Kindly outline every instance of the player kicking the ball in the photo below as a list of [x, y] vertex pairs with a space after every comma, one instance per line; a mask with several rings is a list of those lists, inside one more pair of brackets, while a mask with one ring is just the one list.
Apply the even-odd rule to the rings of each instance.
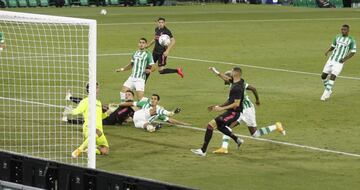
[[[339, 76], [346, 61], [352, 57], [353, 57], [356, 52], [356, 42], [353, 37], [349, 36], [349, 25], [343, 25], [341, 29], [341, 33], [334, 38], [330, 48], [325, 52], [325, 56], [328, 56], [328, 53], [332, 51], [332, 53], [328, 59], [328, 60], [324, 67], [321, 77], [324, 83], [325, 89], [320, 99], [323, 101], [330, 98], [330, 96], [332, 93], [332, 89], [335, 82], [337, 76]], [[330, 76], [328, 79], [328, 74]]]
[[123, 68], [119, 68], [114, 71], [119, 72], [121, 72], [126, 71], [132, 69], [132, 72], [130, 76], [125, 82], [123, 85], [122, 91], [120, 93], [120, 97], [121, 101], [125, 101], [125, 95], [126, 91], [130, 90], [134, 90], [136, 91], [137, 99], [140, 100], [143, 98], [145, 89], [145, 84], [146, 74], [148, 74], [155, 70], [156, 69], [152, 66], [154, 63], [151, 53], [146, 50], [147, 44], [147, 40], [144, 38], [140, 38], [139, 43], [138, 42], [139, 49], [132, 55], [131, 62], [130, 64]]
[[[148, 47], [149, 47], [154, 44], [155, 44], [153, 51], [153, 55], [154, 61], [158, 63], [158, 70], [160, 74], [167, 74], [176, 73], [182, 77], [183, 79], [184, 75], [183, 72], [181, 68], [173, 69], [169, 68], [165, 68], [165, 67], [167, 63], [167, 57], [169, 54], [171, 49], [174, 47], [175, 43], [175, 39], [171, 31], [164, 25], [166, 25], [165, 18], [158, 18], [157, 22], [157, 26], [155, 29], [155, 38], [149, 43]], [[159, 41], [159, 37], [164, 34], [169, 35], [170, 39], [170, 44], [166, 47], [160, 45]], [[146, 81], [150, 74], [150, 73], [147, 73]]]
[[231, 137], [237, 144], [238, 149], [243, 142], [243, 140], [239, 138], [232, 133], [227, 126], [236, 121], [243, 109], [244, 92], [245, 86], [244, 88], [245, 83], [243, 79], [241, 79], [242, 71], [238, 66], [232, 69], [231, 75], [233, 80], [228, 82], [231, 82], [231, 87], [228, 100], [224, 104], [215, 106], [209, 106], [208, 109], [210, 111], [217, 111], [215, 112], [225, 111], [225, 112], [209, 122], [206, 131], [203, 145], [201, 149], [191, 149], [192, 152], [200, 156], [206, 156], [207, 147], [212, 137], [213, 131], [216, 128], [224, 134]]
[[[246, 92], [246, 90], [251, 91], [254, 95], [256, 100], [255, 104], [259, 106], [260, 104], [259, 96], [255, 87], [245, 83], [244, 88], [245, 88], [244, 93], [244, 99], [242, 103], [243, 105], [243, 110], [238, 119], [229, 126], [229, 130], [242, 122], [246, 123], [248, 127], [250, 134], [254, 137], [259, 137], [268, 134], [273, 131], [276, 130], [285, 135], [285, 131], [281, 123], [279, 122], [269, 126], [258, 129], [257, 128], [256, 116], [255, 111], [255, 107]], [[223, 135], [222, 143], [222, 147], [212, 152], [214, 153], [223, 154], [228, 154], [228, 149], [230, 137], [225, 135]], [[231, 75], [230, 77], [230, 72], [226, 72], [223, 74], [218, 71], [213, 66], [208, 69], [217, 75], [226, 82], [224, 84], [230, 84], [232, 80]]]
[[[70, 115], [77, 115], [82, 114], [84, 119], [83, 128], [83, 134], [84, 140], [82, 144], [75, 150], [73, 151], [71, 155], [75, 158], [80, 156], [83, 151], [84, 153], [88, 146], [88, 124], [89, 120], [88, 117], [89, 107], [88, 103], [89, 101], [88, 97], [87, 97], [80, 101], [80, 102], [76, 108], [74, 109], [67, 107], [65, 107], [64, 114]], [[100, 154], [107, 155], [109, 152], [109, 145], [107, 140], [103, 131], [103, 128], [102, 119], [108, 116], [110, 114], [106, 113], [102, 113], [102, 105], [100, 101], [96, 99], [96, 145], [97, 149], [96, 150], [96, 154]], [[100, 85], [96, 84], [96, 93], [98, 94], [99, 90], [99, 86]], [[87, 84], [86, 90], [87, 88], [87, 93], [89, 88]]]

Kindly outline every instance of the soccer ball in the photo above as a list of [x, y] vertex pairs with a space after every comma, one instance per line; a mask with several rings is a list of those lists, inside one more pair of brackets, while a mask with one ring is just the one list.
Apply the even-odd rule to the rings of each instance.
[[155, 126], [151, 125], [153, 124], [149, 124], [146, 126], [146, 130], [150, 132], [154, 132], [156, 130]]
[[107, 13], [106, 9], [102, 9], [100, 12], [100, 14], [104, 15], [108, 14]]
[[165, 47], [169, 45], [171, 41], [169, 36], [165, 34], [164, 34], [160, 36], [159, 39], [159, 43], [160, 45]]

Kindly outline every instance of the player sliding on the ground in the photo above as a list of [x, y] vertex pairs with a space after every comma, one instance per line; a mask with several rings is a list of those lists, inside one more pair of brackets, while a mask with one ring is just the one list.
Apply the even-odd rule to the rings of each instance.
[[126, 71], [132, 69], [131, 75], [129, 77], [125, 82], [123, 85], [122, 90], [120, 93], [120, 97], [121, 101], [125, 101], [125, 95], [126, 91], [131, 90], [135, 90], [136, 92], [137, 99], [140, 100], [143, 98], [145, 89], [145, 85], [146, 73], [148, 74], [155, 70], [153, 66], [154, 62], [151, 53], [146, 50], [147, 44], [147, 40], [144, 38], [140, 38], [138, 45], [139, 49], [132, 55], [131, 62], [130, 64], [123, 68], [119, 68], [115, 70], [117, 72], [121, 72]]
[[234, 67], [231, 74], [233, 80], [228, 82], [231, 82], [231, 87], [229, 97], [225, 103], [221, 105], [211, 106], [207, 107], [209, 111], [217, 111], [215, 112], [225, 111], [225, 112], [209, 122], [206, 131], [203, 145], [201, 149], [191, 149], [192, 153], [202, 156], [206, 156], [207, 147], [212, 137], [213, 131], [216, 128], [224, 134], [231, 137], [237, 144], [238, 149], [244, 141], [239, 138], [232, 133], [227, 126], [228, 126], [238, 118], [243, 109], [244, 89], [245, 81], [241, 78], [242, 72], [239, 67]]
[[[165, 67], [167, 63], [167, 57], [169, 54], [171, 49], [174, 47], [175, 43], [175, 39], [171, 32], [166, 26], [165, 18], [164, 18], [159, 17], [157, 21], [157, 26], [155, 29], [155, 38], [151, 40], [151, 41], [148, 46], [149, 47], [155, 43], [155, 45], [153, 51], [153, 56], [155, 64], [157, 61], [158, 65], [158, 70], [160, 74], [167, 74], [176, 73], [182, 77], [183, 79], [184, 75], [182, 69], [182, 68], [173, 69], [169, 68], [165, 68]], [[168, 35], [170, 38], [170, 44], [166, 47], [162, 46], [159, 42], [159, 37], [162, 35]], [[151, 73], [147, 73], [146, 80], [147, 80], [150, 74]]]
[[[349, 25], [344, 24], [341, 28], [341, 34], [337, 35], [333, 40], [330, 48], [325, 52], [325, 56], [328, 56], [329, 52], [333, 51], [324, 67], [321, 77], [324, 83], [325, 89], [320, 99], [323, 101], [330, 98], [335, 81], [337, 76], [339, 76], [346, 61], [352, 57], [353, 57], [356, 52], [356, 42], [353, 37], [349, 36]], [[328, 79], [328, 74], [330, 76]]]
[[[281, 123], [279, 122], [269, 126], [258, 129], [257, 130], [256, 114], [254, 105], [245, 91], [247, 90], [251, 91], [254, 95], [256, 100], [256, 105], [260, 106], [260, 100], [257, 91], [255, 87], [245, 82], [244, 89], [245, 87], [244, 94], [244, 99], [242, 103], [243, 105], [243, 110], [237, 121], [235, 121], [229, 126], [229, 130], [242, 122], [246, 123], [248, 127], [250, 134], [254, 137], [259, 137], [268, 134], [273, 131], [276, 130], [280, 132], [285, 136], [285, 131]], [[223, 134], [222, 143], [222, 147], [212, 152], [214, 153], [223, 154], [228, 154], [228, 149], [230, 137]], [[213, 66], [208, 69], [217, 75], [226, 82], [224, 84], [231, 84], [228, 82], [232, 80], [230, 72], [226, 72], [223, 74], [218, 71]]]
[[176, 120], [172, 118], [171, 117], [180, 112], [180, 108], [177, 108], [173, 111], [168, 111], [163, 108], [160, 106], [158, 104], [160, 100], [160, 96], [156, 94], [152, 94], [150, 101], [148, 98], [143, 98], [143, 100], [138, 102], [125, 102], [120, 104], [120, 106], [134, 106], [140, 108], [139, 110], [134, 113], [133, 121], [136, 128], [141, 128], [146, 130], [150, 132], [154, 132], [156, 129], [153, 124], [160, 120], [161, 121], [167, 122], [171, 124], [180, 125], [189, 125], [189, 124]]
[[[133, 108], [131, 107], [115, 106], [115, 107], [110, 104], [109, 106], [103, 106], [102, 111], [105, 112], [110, 113], [108, 117], [104, 118], [102, 121], [103, 125], [114, 125], [118, 124], [121, 125], [127, 120], [131, 117], [132, 118], [135, 112]], [[70, 119], [66, 116], [68, 115], [64, 115], [62, 119], [62, 121], [67, 122], [73, 124], [83, 124], [84, 122], [84, 118]], [[82, 98], [80, 98], [72, 96], [71, 92], [69, 90], [66, 95], [65, 100], [71, 101], [77, 104], [81, 102]], [[125, 94], [125, 101], [128, 102], [133, 102], [134, 94], [131, 90], [127, 90]]]
[[[82, 144], [75, 150], [73, 151], [71, 155], [75, 158], [80, 156], [82, 152], [85, 152], [88, 146], [88, 114], [89, 112], [88, 97], [87, 97], [80, 101], [80, 102], [78, 106], [74, 109], [67, 107], [65, 107], [64, 114], [70, 115], [77, 115], [82, 114], [84, 119], [83, 128], [83, 134], [84, 140]], [[109, 145], [107, 140], [103, 131], [102, 119], [108, 116], [108, 113], [103, 113], [102, 110], [102, 105], [100, 101], [96, 99], [96, 150], [96, 154], [100, 154], [107, 155], [109, 152]], [[96, 84], [96, 93], [98, 94], [99, 90], [99, 86], [100, 85]], [[89, 85], [86, 86], [87, 91], [88, 93]]]

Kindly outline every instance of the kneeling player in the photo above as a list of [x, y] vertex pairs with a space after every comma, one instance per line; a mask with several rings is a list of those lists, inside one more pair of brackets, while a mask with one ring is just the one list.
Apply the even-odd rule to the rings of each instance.
[[231, 137], [237, 144], [238, 149], [243, 142], [243, 140], [234, 135], [226, 126], [230, 125], [233, 122], [239, 117], [242, 111], [243, 107], [242, 103], [244, 95], [244, 81], [241, 77], [242, 72], [240, 68], [236, 67], [232, 70], [231, 76], [233, 78], [228, 100], [224, 104], [216, 106], [212, 106], [208, 107], [208, 111], [225, 111], [225, 112], [209, 122], [206, 131], [203, 145], [201, 149], [191, 149], [192, 153], [202, 156], [206, 156], [207, 147], [212, 137], [213, 131], [216, 128], [224, 134]]
[[[103, 125], [114, 125], [119, 124], [120, 126], [124, 122], [131, 117], [133, 117], [135, 110], [131, 107], [125, 106], [117, 106], [114, 110], [110, 104], [109, 107], [105, 106], [104, 105], [102, 109], [103, 113], [107, 112], [111, 114], [107, 117], [102, 120]], [[73, 119], [69, 119], [65, 114], [61, 120], [72, 124], [83, 124], [85, 119], [81, 118]], [[79, 104], [82, 99], [77, 97], [72, 96], [71, 92], [69, 90], [66, 95], [65, 99], [73, 102], [77, 104]], [[126, 102], [133, 102], [134, 94], [131, 90], [127, 90], [125, 94], [125, 98]]]
[[[238, 119], [229, 126], [229, 130], [234, 127], [243, 122], [247, 125], [250, 133], [253, 137], [260, 137], [260, 136], [268, 134], [273, 131], [276, 130], [280, 132], [284, 135], [285, 135], [285, 131], [281, 123], [279, 122], [269, 126], [258, 129], [257, 128], [256, 116], [255, 107], [246, 92], [246, 90], [250, 90], [254, 94], [256, 101], [256, 105], [260, 106], [260, 102], [258, 94], [256, 88], [252, 86], [245, 82], [244, 99], [242, 103], [243, 105], [243, 111]], [[224, 154], [228, 153], [228, 148], [230, 137], [223, 134], [223, 138], [222, 147], [212, 152], [215, 153]], [[213, 67], [208, 68], [226, 82], [224, 84], [228, 84], [231, 79], [229, 72], [225, 72], [225, 74], [220, 73]]]
[[[82, 144], [75, 150], [73, 151], [71, 155], [75, 158], [80, 156], [82, 152], [83, 152], [87, 149], [88, 145], [88, 124], [89, 120], [88, 115], [89, 109], [88, 100], [89, 102], [88, 97], [87, 97], [80, 101], [80, 102], [78, 106], [74, 109], [72, 109], [68, 107], [65, 108], [64, 113], [67, 114], [75, 115], [82, 114], [84, 119], [83, 128], [83, 134], [84, 140]], [[100, 154], [107, 155], [109, 152], [109, 145], [107, 140], [103, 131], [102, 119], [108, 116], [108, 114], [102, 112], [102, 105], [100, 101], [96, 99], [96, 145], [97, 149], [96, 150], [96, 154]], [[96, 85], [96, 92], [97, 94], [99, 90], [99, 86], [97, 83]], [[88, 84], [86, 88], [87, 90], [88, 93], [89, 86]]]

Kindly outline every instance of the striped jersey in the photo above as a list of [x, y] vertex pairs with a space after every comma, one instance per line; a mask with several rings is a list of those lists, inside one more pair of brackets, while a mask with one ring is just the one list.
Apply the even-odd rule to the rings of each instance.
[[142, 100], [138, 102], [134, 102], [134, 106], [138, 107], [144, 110], [145, 110], [147, 116], [146, 120], [149, 122], [152, 122], [157, 119], [164, 121], [166, 121], [170, 118], [167, 116], [169, 113], [170, 112], [166, 110], [162, 107], [158, 105], [156, 107], [156, 114], [151, 116], [150, 114], [150, 110], [152, 107], [150, 100], [151, 99], [145, 98], [142, 99]]
[[145, 80], [146, 76], [145, 69], [146, 71], [147, 66], [155, 64], [154, 63], [153, 58], [151, 53], [145, 50], [138, 50], [132, 55], [131, 62], [132, 66], [132, 70], [131, 77], [136, 78], [141, 78]]
[[4, 35], [1, 31], [0, 33], [0, 44], [4, 43], [5, 41]]
[[330, 60], [333, 61], [339, 62], [342, 59], [350, 52], [356, 53], [356, 41], [351, 36], [347, 36], [337, 35], [333, 40], [331, 47], [335, 48], [333, 51], [331, 57], [330, 55]]

